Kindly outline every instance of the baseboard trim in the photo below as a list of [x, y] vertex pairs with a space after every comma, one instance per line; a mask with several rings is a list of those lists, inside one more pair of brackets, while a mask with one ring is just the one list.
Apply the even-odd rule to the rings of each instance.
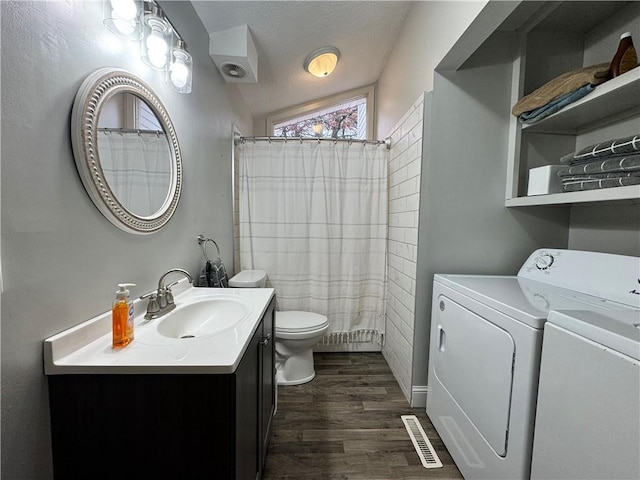
[[426, 408], [428, 386], [412, 386], [411, 405], [412, 408]]

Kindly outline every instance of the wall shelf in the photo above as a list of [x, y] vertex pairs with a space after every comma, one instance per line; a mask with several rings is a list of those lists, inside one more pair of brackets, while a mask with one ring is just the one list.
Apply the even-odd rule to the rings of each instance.
[[586, 203], [613, 201], [640, 201], [640, 185], [633, 185], [594, 190], [551, 194], [522, 197], [507, 199], [505, 203], [507, 207], [513, 207], [551, 205], [567, 205]]
[[[640, 130], [640, 67], [631, 70], [596, 87], [593, 92], [552, 115], [534, 124], [522, 125], [514, 115], [510, 120], [505, 207], [566, 205], [611, 202], [640, 202], [640, 189], [638, 185], [534, 196], [526, 196], [529, 170], [547, 165], [560, 165], [560, 158], [569, 153], [602, 141], [638, 134]], [[521, 19], [519, 23], [505, 22], [517, 40], [518, 50], [514, 58], [511, 91], [511, 105], [550, 80], [576, 68], [608, 62], [617, 48], [621, 32], [631, 31], [632, 37], [640, 39], [640, 4], [633, 2], [565, 2], [546, 2], [534, 15], [512, 15], [511, 19]]]
[[556, 113], [536, 123], [522, 126], [522, 130], [530, 133], [537, 132], [542, 133], [577, 134], [597, 124], [614, 116], [618, 118], [635, 115], [640, 107], [640, 66], [618, 77], [612, 79], [596, 87], [593, 92]]

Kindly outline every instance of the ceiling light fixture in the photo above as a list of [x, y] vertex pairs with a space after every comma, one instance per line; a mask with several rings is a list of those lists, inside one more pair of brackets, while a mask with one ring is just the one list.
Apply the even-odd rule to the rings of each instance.
[[322, 136], [324, 129], [323, 121], [319, 120], [313, 125], [312, 129], [314, 133], [315, 136], [320, 137]]
[[313, 75], [321, 78], [329, 75], [335, 68], [340, 56], [339, 50], [334, 47], [328, 46], [316, 50], [307, 56], [304, 63], [304, 68]]

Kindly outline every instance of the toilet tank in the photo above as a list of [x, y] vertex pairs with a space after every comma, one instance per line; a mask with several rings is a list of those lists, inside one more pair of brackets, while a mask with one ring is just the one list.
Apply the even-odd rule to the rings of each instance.
[[261, 270], [242, 270], [229, 280], [229, 286], [237, 288], [260, 288], [265, 287], [267, 275], [265, 271]]

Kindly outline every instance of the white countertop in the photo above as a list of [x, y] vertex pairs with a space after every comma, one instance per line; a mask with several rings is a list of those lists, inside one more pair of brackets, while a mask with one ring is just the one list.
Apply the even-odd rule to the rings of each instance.
[[46, 375], [79, 374], [200, 374], [234, 373], [254, 333], [274, 294], [272, 288], [238, 289], [197, 288], [182, 284], [174, 288], [176, 310], [188, 301], [206, 295], [234, 296], [246, 301], [251, 306], [248, 314], [235, 326], [210, 336], [198, 338], [174, 339], [161, 336], [157, 330], [162, 317], [148, 321], [143, 319], [147, 301], [135, 300], [135, 340], [129, 345], [120, 349], [112, 349], [111, 310], [44, 340], [44, 366]]

